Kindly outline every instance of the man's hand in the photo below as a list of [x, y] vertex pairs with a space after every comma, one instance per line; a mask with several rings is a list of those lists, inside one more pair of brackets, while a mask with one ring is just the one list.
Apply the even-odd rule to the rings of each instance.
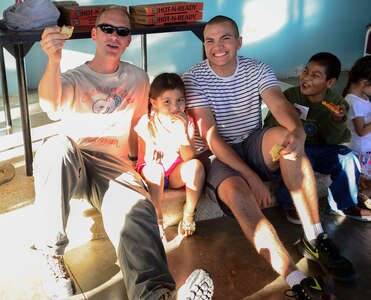
[[256, 200], [259, 207], [261, 208], [265, 208], [269, 206], [272, 202], [270, 192], [268, 188], [257, 174], [254, 173], [249, 175], [249, 179], [244, 177], [252, 192]]
[[284, 159], [295, 160], [299, 157], [305, 155], [304, 145], [305, 143], [306, 136], [305, 131], [301, 128], [296, 128], [287, 135], [284, 139], [282, 144], [285, 149], [281, 150], [280, 154], [281, 154]]
[[57, 62], [59, 63], [61, 59], [61, 53], [67, 38], [68, 38], [68, 35], [64, 33], [61, 33], [61, 28], [56, 26], [57, 27], [46, 27], [42, 35], [40, 43], [43, 50], [46, 54], [48, 57], [50, 61]]

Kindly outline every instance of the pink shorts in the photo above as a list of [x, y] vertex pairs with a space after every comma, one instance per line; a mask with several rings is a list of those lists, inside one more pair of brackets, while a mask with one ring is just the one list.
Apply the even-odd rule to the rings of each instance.
[[[169, 177], [171, 173], [175, 168], [178, 165], [185, 161], [180, 157], [178, 157], [170, 167], [166, 170], [164, 170], [164, 189], [169, 189]], [[136, 171], [140, 174], [146, 163], [144, 162], [136, 167]]]

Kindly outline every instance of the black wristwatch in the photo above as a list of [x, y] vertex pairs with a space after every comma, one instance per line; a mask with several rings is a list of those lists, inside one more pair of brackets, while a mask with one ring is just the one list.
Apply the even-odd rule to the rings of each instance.
[[128, 159], [133, 162], [135, 162], [139, 159], [138, 158], [137, 156], [131, 156], [129, 153], [128, 155]]

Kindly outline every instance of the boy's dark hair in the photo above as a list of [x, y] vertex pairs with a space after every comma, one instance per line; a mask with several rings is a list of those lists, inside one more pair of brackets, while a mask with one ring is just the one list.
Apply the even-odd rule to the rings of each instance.
[[[155, 99], [162, 95], [164, 91], [177, 89], [181, 91], [185, 98], [186, 92], [184, 83], [182, 79], [178, 74], [174, 73], [162, 73], [155, 77], [150, 86], [149, 94], [149, 98], [151, 99]], [[148, 101], [148, 114], [150, 115], [152, 107], [151, 101]]]
[[344, 97], [348, 94], [349, 90], [351, 84], [357, 84], [360, 80], [364, 80], [365, 78], [371, 85], [371, 56], [369, 55], [359, 58], [352, 67], [348, 74], [348, 80], [346, 85], [343, 91], [343, 97]]
[[333, 78], [338, 79], [341, 71], [341, 63], [337, 56], [331, 53], [327, 52], [320, 52], [315, 54], [309, 59], [308, 63], [313, 62], [315, 62], [325, 67], [326, 71], [325, 70], [326, 76], [326, 80], [329, 80]]
[[219, 24], [225, 22], [230, 22], [233, 28], [235, 37], [237, 38], [240, 36], [238, 27], [235, 21], [232, 19], [228, 17], [222, 15], [218, 15], [212, 18], [206, 23], [205, 27], [208, 25]]

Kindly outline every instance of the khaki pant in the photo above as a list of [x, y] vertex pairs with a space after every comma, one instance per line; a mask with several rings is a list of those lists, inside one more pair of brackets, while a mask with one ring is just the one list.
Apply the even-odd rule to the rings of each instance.
[[168, 269], [165, 251], [159, 233], [155, 209], [150, 201], [147, 187], [141, 177], [133, 169], [112, 156], [99, 152], [95, 152], [79, 149], [74, 141], [64, 136], [55, 136], [46, 141], [36, 154], [34, 165], [35, 193], [36, 194], [35, 205], [39, 212], [38, 219], [40, 225], [37, 236], [36, 247], [57, 255], [62, 255], [68, 243], [68, 238], [65, 230], [70, 210], [69, 200], [74, 198], [87, 200], [102, 213], [104, 227], [115, 248], [123, 275], [129, 299], [158, 299], [164, 293], [175, 289], [175, 283]]

